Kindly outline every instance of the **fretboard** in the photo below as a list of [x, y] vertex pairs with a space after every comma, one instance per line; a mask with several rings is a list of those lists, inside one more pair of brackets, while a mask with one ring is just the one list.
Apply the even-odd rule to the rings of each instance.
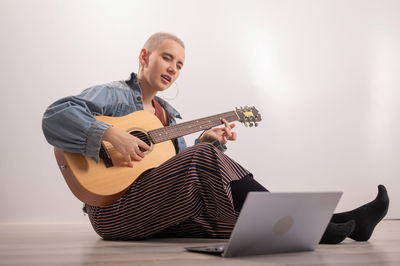
[[223, 118], [229, 122], [237, 121], [238, 119], [237, 115], [236, 115], [235, 111], [227, 112], [203, 118], [182, 123], [170, 126], [149, 131], [148, 133], [153, 143], [158, 143], [169, 140], [186, 135], [211, 128], [217, 126], [221, 125], [222, 123], [221, 119]]

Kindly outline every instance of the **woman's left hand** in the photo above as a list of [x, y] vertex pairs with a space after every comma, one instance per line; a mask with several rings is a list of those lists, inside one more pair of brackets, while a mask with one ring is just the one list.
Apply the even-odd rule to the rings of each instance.
[[219, 140], [221, 144], [225, 145], [226, 144], [228, 140], [235, 141], [237, 137], [237, 136], [236, 132], [232, 132], [232, 130], [235, 126], [235, 124], [230, 124], [224, 119], [222, 119], [222, 123], [223, 122], [225, 126], [221, 128], [216, 128], [210, 129], [204, 132], [200, 138], [200, 142], [211, 142], [214, 140]]

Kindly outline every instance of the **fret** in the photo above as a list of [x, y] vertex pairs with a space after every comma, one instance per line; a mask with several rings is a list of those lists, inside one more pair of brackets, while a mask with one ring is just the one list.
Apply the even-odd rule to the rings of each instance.
[[170, 126], [149, 131], [148, 133], [153, 143], [157, 143], [172, 139], [193, 133], [199, 131], [206, 130], [211, 128], [222, 124], [221, 118], [223, 118], [230, 122], [238, 120], [237, 114], [233, 111], [228, 112], [215, 115], [204, 118], [186, 122]]

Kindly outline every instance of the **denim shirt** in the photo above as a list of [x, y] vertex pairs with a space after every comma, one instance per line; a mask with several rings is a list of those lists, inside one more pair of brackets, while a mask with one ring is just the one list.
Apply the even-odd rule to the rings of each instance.
[[[97, 161], [99, 160], [99, 152], [101, 145], [101, 139], [106, 129], [112, 125], [95, 119], [94, 115], [101, 115], [118, 117], [127, 115], [138, 110], [143, 110], [142, 94], [141, 89], [138, 83], [136, 74], [132, 73], [130, 79], [125, 81], [116, 81], [106, 84], [93, 86], [85, 90], [80, 95], [65, 97], [55, 102], [48, 107], [45, 112], [42, 121], [42, 128], [47, 141], [52, 145], [62, 150], [74, 153], [79, 153], [92, 158]], [[176, 118], [182, 119], [181, 115], [172, 106], [162, 99], [156, 96], [155, 100], [160, 103], [167, 113], [167, 120], [170, 126], [176, 124]], [[173, 141], [175, 147], [176, 153], [183, 151], [187, 146], [183, 137], [179, 137]], [[212, 143], [224, 152], [226, 147], [218, 142]], [[198, 138], [195, 142], [199, 142]]]

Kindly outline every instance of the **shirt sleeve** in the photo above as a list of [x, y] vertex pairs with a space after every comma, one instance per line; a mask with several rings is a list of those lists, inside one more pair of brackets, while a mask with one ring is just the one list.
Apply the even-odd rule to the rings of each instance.
[[111, 115], [112, 104], [114, 97], [112, 91], [106, 87], [98, 86], [86, 90], [79, 95], [63, 98], [50, 105], [46, 110], [42, 119], [42, 127], [46, 140], [52, 145], [65, 151], [82, 154], [98, 161], [101, 143], [101, 139], [105, 130], [112, 125], [94, 119], [96, 115]]
[[[214, 140], [210, 142], [214, 146], [222, 152], [225, 152], [227, 150], [227, 146], [223, 144], [218, 140]], [[195, 143], [194, 143], [195, 145], [199, 143], [200, 143], [200, 138], [203, 134], [205, 132], [204, 130], [196, 140], [195, 138]]]

